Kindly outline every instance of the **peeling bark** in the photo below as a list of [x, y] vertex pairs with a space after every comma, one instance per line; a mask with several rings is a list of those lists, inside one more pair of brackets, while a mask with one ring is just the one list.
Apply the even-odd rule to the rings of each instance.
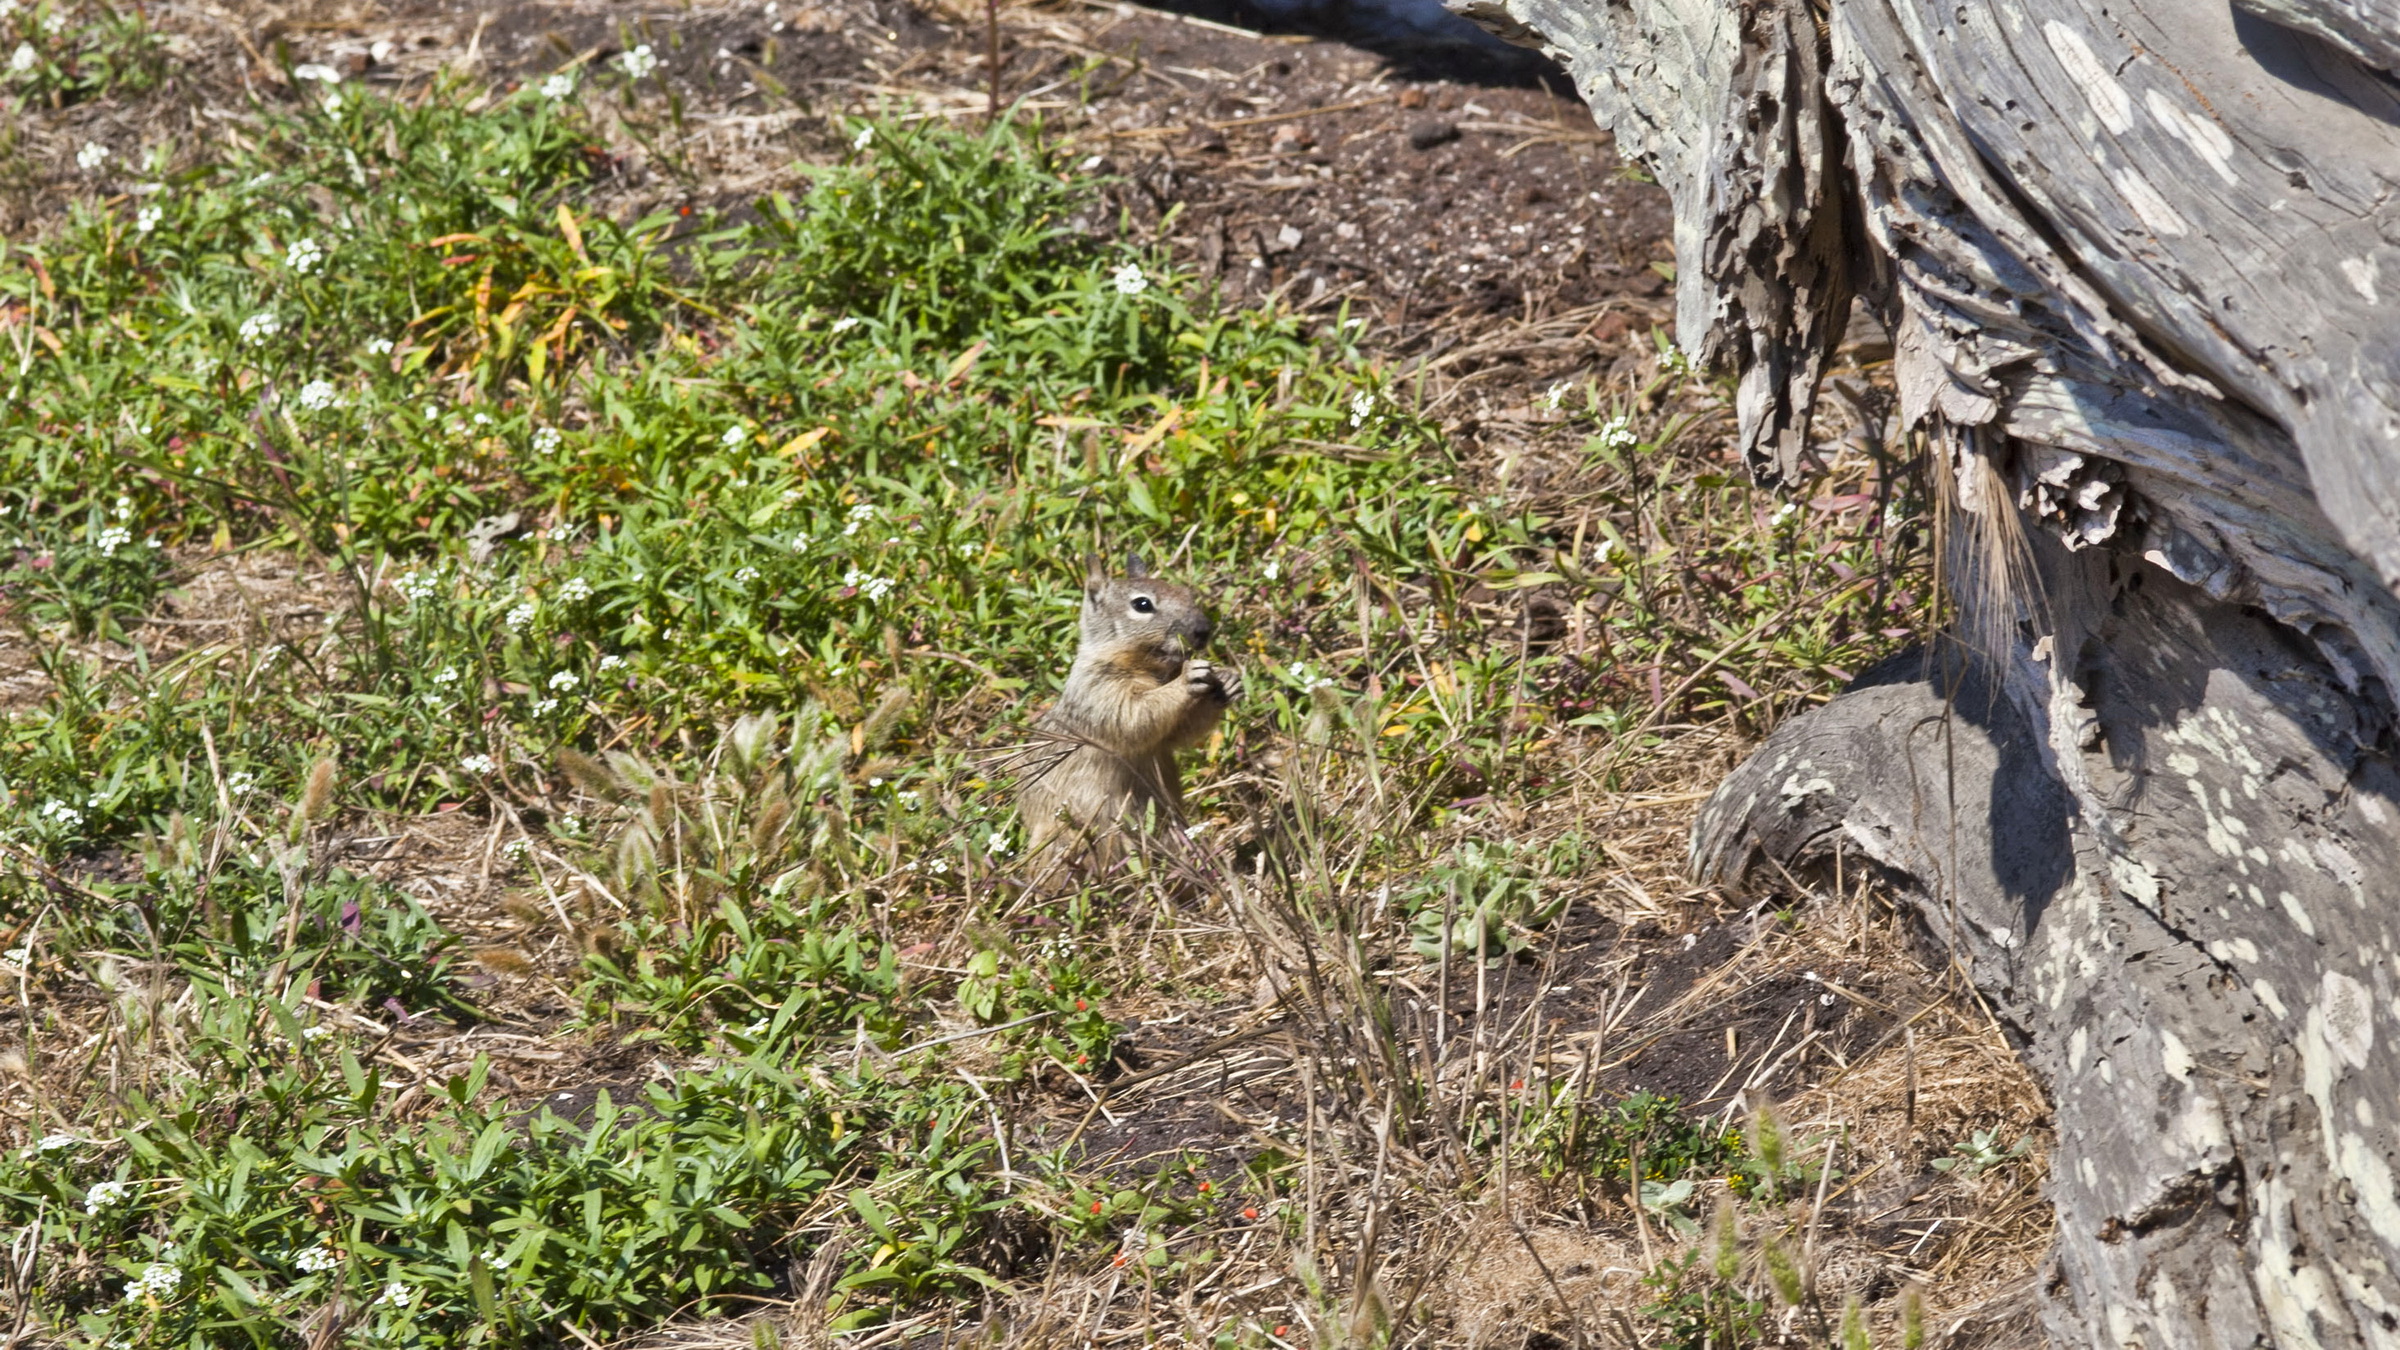
[[1892, 330], [1903, 417], [1952, 460], [1966, 530], [2026, 564], [1997, 570], [1959, 545], [1963, 628], [1987, 655], [1889, 667], [1782, 729], [1719, 790], [1694, 830], [1695, 869], [1737, 888], [1840, 848], [1883, 866], [2015, 1028], [2056, 1101], [2058, 1243], [2044, 1320], [2061, 1342], [2117, 1346], [2400, 1346], [2400, 802], [2391, 751], [2400, 668], [2400, 228], [2400, 5], [2391, 0], [1989, 0], [1451, 0], [1507, 37], [1543, 46], [1574, 75], [1598, 117], [1676, 198], [1679, 341], [1738, 373], [1743, 444], [1762, 482], [1791, 476], [1825, 350], [1856, 290]]

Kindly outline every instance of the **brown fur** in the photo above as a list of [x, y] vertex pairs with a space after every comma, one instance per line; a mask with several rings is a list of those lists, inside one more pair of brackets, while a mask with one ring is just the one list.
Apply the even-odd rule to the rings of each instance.
[[1150, 576], [1139, 558], [1130, 558], [1126, 577], [1110, 577], [1096, 556], [1088, 562], [1078, 650], [1059, 701], [1036, 725], [1046, 744], [1031, 756], [1019, 789], [1019, 802], [1035, 851], [1065, 835], [1079, 841], [1103, 862], [1117, 857], [1123, 836], [1180, 822], [1182, 801], [1176, 752], [1202, 744], [1218, 725], [1239, 684], [1234, 674], [1199, 658], [1214, 628], [1191, 588]]

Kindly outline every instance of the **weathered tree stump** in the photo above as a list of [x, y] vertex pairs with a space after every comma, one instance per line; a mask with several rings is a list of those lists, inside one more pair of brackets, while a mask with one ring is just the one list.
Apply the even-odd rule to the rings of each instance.
[[2045, 1321], [2061, 1342], [2118, 1346], [2400, 1346], [2400, 894], [2400, 779], [2391, 758], [2400, 644], [2400, 224], [2400, 7], [2389, 0], [1916, 0], [1452, 0], [1455, 8], [1561, 61], [1626, 154], [1643, 160], [1676, 199], [1680, 341], [1737, 372], [1743, 447], [1763, 483], [1797, 475], [1821, 365], [1855, 293], [1892, 328], [1903, 421], [1938, 453], [1956, 524], [1946, 543], [1965, 645], [1876, 672], [1838, 700], [1783, 727], [1712, 798], [1694, 831], [1695, 869], [1735, 887], [1840, 848], [1884, 868], [2013, 1026], [2056, 1100], [2058, 1244]]

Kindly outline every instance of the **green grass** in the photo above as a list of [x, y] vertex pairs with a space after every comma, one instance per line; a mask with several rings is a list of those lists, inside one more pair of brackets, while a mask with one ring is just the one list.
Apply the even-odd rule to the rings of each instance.
[[[37, 1310], [87, 1344], [292, 1345], [330, 1302], [369, 1340], [431, 1345], [557, 1343], [750, 1307], [833, 1230], [852, 1234], [837, 1289], [842, 1326], [987, 1289], [991, 1233], [1030, 1228], [1046, 1260], [1100, 1259], [1135, 1225], [1158, 1279], [1205, 1268], [1233, 1203], [1172, 1168], [1136, 1184], [1035, 1155], [1002, 1178], [981, 1089], [914, 1044], [949, 1009], [990, 1028], [1001, 1082], [1089, 1076], [1115, 1046], [1106, 894], [1045, 902], [1032, 929], [987, 922], [1016, 827], [971, 756], [1040, 704], [1066, 669], [1081, 554], [1138, 547], [1220, 598], [1226, 647], [1252, 667], [1247, 726], [1202, 755], [1212, 779], [1250, 733], [1319, 741], [1345, 722], [1423, 826], [1477, 789], [1529, 790], [1528, 749], [1587, 734], [1640, 750], [1668, 717], [1716, 716], [1756, 682], [1797, 700], [1888, 642], [1887, 561], [1868, 538], [1815, 546], [1782, 519], [1700, 548], [1656, 520], [1729, 524], [1752, 507], [1734, 483], [1658, 477], [1689, 427], [1591, 389], [1578, 397], [1596, 465], [1630, 466], [1596, 527], [1533, 517], [1463, 489], [1438, 429], [1355, 346], [1355, 324], [1223, 309], [1152, 247], [1071, 226], [1098, 186], [1037, 131], [858, 123], [854, 152], [752, 210], [615, 221], [594, 208], [600, 135], [572, 102], [444, 88], [393, 102], [349, 92], [280, 114], [117, 206], [82, 206], [50, 237], [0, 254], [7, 394], [0, 430], [0, 593], [47, 651], [48, 698], [0, 728], [0, 912], [34, 988], [99, 991], [73, 1038], [28, 1032], [45, 1138], [0, 1160], [0, 1221], [39, 1232]], [[329, 820], [449, 809], [488, 814], [584, 877], [567, 918], [592, 947], [574, 1001], [593, 1030], [698, 1058], [689, 1073], [579, 1125], [501, 1101], [480, 1062], [435, 1093], [397, 1091], [374, 1066], [390, 1028], [486, 1016], [453, 936], [408, 895], [341, 867]], [[310, 640], [99, 658], [84, 639], [137, 637], [180, 549], [293, 551], [333, 578], [347, 611]], [[1378, 864], [1428, 879], [1400, 899], [1428, 948], [1504, 955], [1534, 940], [1588, 842], [1416, 844], [1394, 836]], [[1488, 638], [1470, 591], [1605, 594], [1612, 663], [1582, 665]], [[1542, 1142], [1566, 1169], [1621, 1168], [1629, 1142], [1661, 1171], [1722, 1172], [1732, 1148], [1640, 1103]], [[960, 913], [981, 878], [971, 957], [948, 983], [903, 979], [895, 926]], [[1639, 673], [1702, 671], [1663, 706]], [[578, 792], [589, 823], [549, 809]]]

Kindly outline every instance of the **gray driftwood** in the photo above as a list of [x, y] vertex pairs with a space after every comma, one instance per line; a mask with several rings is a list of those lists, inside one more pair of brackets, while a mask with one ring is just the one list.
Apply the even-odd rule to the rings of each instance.
[[1855, 294], [1891, 327], [1903, 425], [1939, 455], [1958, 523], [1947, 543], [1973, 659], [1954, 656], [1878, 676], [1781, 730], [1719, 790], [1694, 830], [1695, 868], [1728, 886], [1754, 885], [1838, 848], [1885, 868], [2016, 1029], [2056, 1100], [2058, 1241], [2044, 1320], [2061, 1343], [2118, 1346], [2400, 1347], [2400, 782], [2390, 759], [2400, 640], [2400, 0], [1451, 0], [1463, 13], [1561, 60], [1605, 124], [1675, 197], [1679, 341], [1737, 373], [1743, 445], [1761, 482], [1799, 471], [1819, 369]]

